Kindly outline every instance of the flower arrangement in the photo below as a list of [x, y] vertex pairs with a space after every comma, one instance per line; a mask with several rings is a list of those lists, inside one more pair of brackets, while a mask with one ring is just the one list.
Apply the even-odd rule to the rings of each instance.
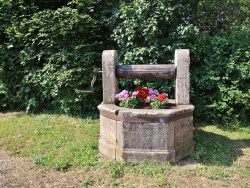
[[159, 91], [151, 88], [148, 89], [148, 88], [140, 86], [137, 86], [135, 91], [134, 92], [130, 92], [126, 90], [124, 90], [119, 93], [115, 95], [115, 97], [118, 101], [119, 102], [119, 106], [129, 108], [135, 109], [136, 108], [146, 108], [159, 109], [163, 109], [167, 108], [167, 106], [168, 94], [164, 93], [161, 93], [160, 95]]

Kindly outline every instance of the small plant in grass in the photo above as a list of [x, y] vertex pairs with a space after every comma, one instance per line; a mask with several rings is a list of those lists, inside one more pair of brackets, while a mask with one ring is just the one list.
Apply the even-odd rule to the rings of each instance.
[[34, 159], [33, 159], [35, 164], [43, 166], [46, 166], [49, 162], [51, 160], [49, 156], [44, 154], [37, 154], [39, 155], [35, 155]]
[[125, 172], [126, 163], [124, 162], [116, 162], [112, 164], [111, 164], [109, 168], [110, 182], [113, 186], [118, 186], [123, 184], [124, 182], [125, 181], [121, 179], [123, 176]]
[[85, 180], [80, 180], [81, 185], [82, 185], [86, 188], [90, 187], [88, 186], [93, 186], [94, 185], [96, 181], [93, 179], [83, 179]]
[[144, 161], [139, 164], [137, 170], [138, 168], [139, 173], [143, 175], [150, 176], [166, 175], [170, 172], [171, 168], [171, 167], [170, 163], [160, 163], [160, 162], [144, 160]]
[[72, 165], [71, 163], [70, 165], [70, 161], [66, 158], [68, 157], [62, 156], [56, 160], [55, 167], [56, 170], [61, 170], [65, 171], [69, 169]]
[[118, 178], [122, 177], [124, 173], [125, 163], [123, 162], [117, 162], [113, 164], [112, 164], [109, 169], [111, 170], [109, 171], [110, 173], [111, 178]]

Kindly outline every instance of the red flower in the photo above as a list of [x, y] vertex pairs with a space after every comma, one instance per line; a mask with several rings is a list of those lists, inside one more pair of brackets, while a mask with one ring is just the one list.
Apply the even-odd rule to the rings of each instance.
[[137, 86], [136, 89], [136, 90], [140, 92], [141, 90], [142, 92], [142, 87], [141, 86]]
[[143, 100], [147, 99], [147, 94], [145, 93], [143, 93], [140, 95]]
[[158, 98], [160, 101], [164, 101], [166, 98], [166, 94], [164, 92], [162, 95], [161, 93], [158, 97]]
[[143, 88], [143, 92], [147, 95], [148, 95], [149, 91], [147, 88]]
[[137, 86], [136, 89], [138, 91], [138, 95], [136, 96], [138, 96], [142, 99], [144, 100], [147, 99], [147, 94], [148, 96], [149, 90], [146, 88], [142, 88], [142, 86]]

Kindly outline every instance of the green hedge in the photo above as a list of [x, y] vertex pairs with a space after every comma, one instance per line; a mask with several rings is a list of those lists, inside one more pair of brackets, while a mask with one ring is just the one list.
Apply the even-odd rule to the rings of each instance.
[[[74, 89], [89, 88], [93, 69], [101, 69], [101, 54], [103, 50], [117, 49], [119, 57], [119, 63], [126, 64], [152, 64], [173, 63], [175, 49], [182, 48], [188, 48], [191, 52], [191, 101], [196, 106], [195, 118], [210, 122], [250, 124], [250, 93], [249, 30], [249, 3], [245, 0], [234, 2], [229, 0], [223, 1], [199, 1], [135, 0], [121, 0], [117, 1], [109, 0], [80, 0], [76, 1], [70, 0], [40, 1], [32, 0], [28, 1], [22, 0], [14, 1], [0, 0], [0, 110], [24, 110], [31, 111], [54, 110], [63, 113], [81, 115], [87, 112], [96, 110], [96, 106], [102, 101], [101, 78], [95, 85], [96, 90], [94, 95], [76, 93]], [[167, 92], [173, 97], [173, 83], [160, 80], [156, 82], [135, 80], [133, 81], [121, 81], [121, 87], [132, 90], [135, 85], [143, 85], [157, 88], [162, 92]]]
[[196, 107], [195, 114], [197, 118], [210, 122], [221, 122], [226, 123], [235, 122], [239, 122], [243, 124], [249, 124], [250, 120], [250, 48], [249, 44], [250, 38], [250, 28], [244, 27], [241, 29], [235, 29], [230, 32], [221, 36], [216, 36], [212, 37], [205, 35], [200, 35], [197, 39], [195, 45], [191, 47], [192, 56], [191, 57], [192, 61], [191, 65], [192, 91], [192, 96], [191, 98]]
[[[73, 114], [80, 114], [89, 111], [96, 110], [96, 106], [100, 103], [102, 95], [100, 82], [95, 85], [97, 89], [95, 95], [74, 93], [74, 89], [86, 89], [90, 88], [90, 82], [92, 78], [93, 69], [97, 68], [101, 69], [101, 52], [108, 47], [109, 43], [107, 40], [109, 33], [109, 28], [105, 16], [108, 14], [101, 8], [101, 4], [94, 1], [86, 1], [78, 4], [71, 3], [67, 6], [60, 6], [56, 8], [53, 6], [49, 9], [44, 8], [45, 5], [49, 6], [49, 3], [44, 3], [39, 7], [35, 5], [30, 6], [20, 3], [16, 5], [1, 2], [0, 10], [5, 13], [0, 17], [7, 22], [1, 30], [2, 41], [0, 48], [0, 56], [1, 66], [0, 73], [1, 77], [0, 88], [0, 109], [12, 109], [41, 110], [56, 109], [61, 112]], [[6, 8], [14, 9], [14, 12], [29, 9], [31, 12], [22, 11], [23, 15], [14, 14]]]
[[[192, 9], [192, 4], [188, 2], [178, 1], [179, 2], [159, 0], [157, 1], [137, 0], [121, 5], [116, 21], [116, 26], [113, 32], [113, 36], [118, 45], [117, 49], [119, 57], [119, 63], [124, 64], [162, 64], [173, 63], [175, 49], [180, 48], [187, 48], [189, 43], [194, 39], [198, 31], [194, 26], [186, 23], [183, 19], [189, 15]], [[136, 85], [140, 85], [157, 88], [162, 92], [167, 92], [172, 98], [174, 95], [174, 91], [173, 82], [168, 80], [157, 80], [157, 82], [150, 80], [124, 80], [120, 81], [121, 87], [133, 90]]]
[[[123, 4], [120, 9], [117, 20], [118, 23], [114, 30], [113, 34], [114, 38], [118, 45], [118, 50], [120, 63], [125, 64], [152, 64], [173, 63], [175, 49], [182, 48], [188, 48], [191, 52], [191, 101], [196, 106], [195, 114], [195, 118], [209, 122], [216, 122], [227, 124], [231, 122], [245, 124], [249, 124], [250, 111], [249, 106], [250, 79], [249, 44], [249, 28], [246, 23], [248, 10], [240, 6], [240, 2], [234, 2], [228, 1], [222, 2], [212, 1], [202, 1], [197, 4], [192, 1], [179, 2], [159, 0], [155, 1], [137, 0], [130, 3]], [[156, 81], [156, 82], [136, 80], [121, 81], [121, 87], [132, 90], [138, 84], [157, 88], [168, 93], [173, 97], [173, 83], [169, 83], [165, 81]], [[216, 8], [216, 13], [209, 16], [212, 8]], [[235, 15], [236, 14], [242, 16], [239, 20]], [[247, 6], [246, 2], [241, 1], [242, 5]], [[229, 14], [232, 9], [235, 14], [231, 15]], [[232, 25], [240, 25], [239, 29]], [[224, 13], [218, 18], [217, 14]]]

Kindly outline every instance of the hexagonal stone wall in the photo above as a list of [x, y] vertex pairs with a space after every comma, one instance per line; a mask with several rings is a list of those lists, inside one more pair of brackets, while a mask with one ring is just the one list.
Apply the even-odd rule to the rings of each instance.
[[99, 151], [102, 154], [110, 157], [116, 160], [124, 160], [132, 163], [137, 164], [146, 159], [154, 160], [163, 162], [170, 161], [178, 161], [192, 154], [194, 149], [193, 134], [193, 117], [194, 105], [181, 105], [172, 109], [161, 109], [157, 110], [147, 109], [129, 109], [120, 107], [113, 104], [101, 104], [97, 107], [100, 111], [100, 128]]

